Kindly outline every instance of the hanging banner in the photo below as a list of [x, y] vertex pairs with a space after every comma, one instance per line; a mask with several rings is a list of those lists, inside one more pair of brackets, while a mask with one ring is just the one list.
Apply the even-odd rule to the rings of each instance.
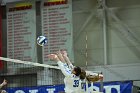
[[54, 62], [50, 62], [47, 57], [47, 55], [51, 53], [55, 53], [57, 51], [62, 49], [63, 50], [67, 50], [68, 53], [70, 58], [72, 61], [72, 63], [74, 59], [73, 52], [73, 43], [72, 22], [72, 0], [44, 0], [43, 2], [42, 0], [41, 6], [42, 30], [42, 35], [46, 36], [48, 40], [47, 46], [43, 47], [43, 52], [42, 50], [43, 56], [43, 62], [48, 64], [52, 64]]
[[9, 93], [60, 93], [64, 91], [64, 85], [56, 85], [52, 86], [44, 86], [34, 87], [30, 87], [16, 88], [9, 88], [5, 90]]
[[[35, 5], [35, 1], [33, 0], [29, 2], [21, 2], [11, 3], [6, 5], [7, 9], [7, 57], [10, 58], [22, 60], [27, 61], [35, 62], [36, 60], [36, 18]], [[8, 63], [9, 66], [8, 67], [12, 69], [9, 71], [13, 70], [13, 67], [14, 65], [14, 68], [19, 67], [14, 64], [12, 67], [12, 63]]]
[[[2, 14], [1, 5], [0, 8], [0, 56], [2, 56]], [[0, 70], [3, 69], [3, 64], [1, 59], [0, 62]]]
[[[31, 87], [15, 88], [9, 88], [5, 90], [9, 93], [61, 93], [61, 92], [63, 93], [64, 91], [64, 85], [53, 85], [51, 86], [45, 86]], [[104, 92], [102, 93], [132, 93], [132, 85], [133, 85], [131, 81], [125, 81], [123, 82], [110, 82], [104, 83]], [[100, 84], [98, 83], [94, 84], [93, 86], [89, 85], [88, 92], [85, 93], [91, 93], [96, 90], [97, 91], [99, 91]]]
[[[104, 90], [103, 88], [103, 93], [132, 93], [132, 89], [133, 83], [132, 81], [125, 81], [121, 82], [117, 81], [119, 82], [104, 82], [103, 85]], [[98, 83], [94, 83], [94, 85], [93, 90], [91, 85], [89, 88], [90, 91], [94, 90], [99, 91], [100, 89], [100, 84]]]

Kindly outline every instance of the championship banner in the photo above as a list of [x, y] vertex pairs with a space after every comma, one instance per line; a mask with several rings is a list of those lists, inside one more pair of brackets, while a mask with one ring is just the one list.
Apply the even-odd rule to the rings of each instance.
[[48, 54], [53, 53], [54, 53], [59, 50], [67, 50], [68, 53], [70, 58], [72, 61], [72, 63], [74, 59], [73, 52], [73, 42], [72, 19], [72, 0], [43, 0], [41, 3], [41, 11], [42, 31], [42, 35], [47, 37], [48, 41], [47, 45], [44, 47], [43, 48], [43, 52], [42, 50], [43, 56], [43, 62], [47, 64], [52, 64], [55, 62], [50, 62], [47, 57]]
[[[15, 88], [9, 88], [5, 90], [9, 93], [63, 93], [64, 89], [64, 85], [53, 85], [51, 86], [47, 86], [31, 87]], [[133, 87], [132, 81], [125, 81], [123, 82], [105, 82], [104, 85], [104, 92], [102, 93], [132, 93], [132, 85]], [[86, 93], [92, 93], [94, 89], [94, 91], [99, 91], [100, 85], [101, 84], [97, 83], [95, 84], [92, 86], [93, 85], [89, 85], [88, 90], [86, 88]]]
[[[35, 62], [36, 60], [36, 19], [35, 4], [35, 0], [31, 0], [30, 2], [22, 2], [10, 3], [6, 5], [7, 9], [7, 57], [10, 58], [22, 60], [27, 61]], [[13, 70], [13, 66], [16, 67], [21, 67], [19, 66], [12, 65], [12, 63], [8, 63], [9, 66], [8, 67], [12, 69], [9, 71]]]
[[[0, 8], [0, 56], [2, 56], [2, 14], [1, 5]], [[0, 61], [0, 70], [3, 69], [3, 64], [1, 60]]]

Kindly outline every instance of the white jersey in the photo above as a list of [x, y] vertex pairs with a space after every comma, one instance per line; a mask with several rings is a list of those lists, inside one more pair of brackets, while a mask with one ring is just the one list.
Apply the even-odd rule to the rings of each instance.
[[82, 88], [82, 84], [81, 86], [82, 82], [79, 77], [74, 75], [75, 74], [70, 73], [72, 72], [70, 68], [69, 68], [67, 64], [63, 63], [60, 61], [58, 63], [57, 61], [59, 68], [60, 66], [60, 68], [62, 72], [65, 76], [64, 80], [65, 86], [65, 92], [68, 93], [82, 93], [83, 89]]

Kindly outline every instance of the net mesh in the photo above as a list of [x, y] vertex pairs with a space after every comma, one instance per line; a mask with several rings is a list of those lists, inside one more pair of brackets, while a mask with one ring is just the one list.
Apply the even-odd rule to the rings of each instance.
[[41, 64], [36, 62], [24, 61], [16, 59], [7, 58], [3, 57], [0, 57], [0, 61], [1, 60], [7, 64], [7, 70], [5, 72], [1, 73], [1, 81], [4, 77], [5, 78], [7, 79], [9, 83], [8, 82], [8, 87], [15, 87], [32, 86], [49, 85], [65, 84], [63, 82], [64, 77], [60, 70], [59, 70], [58, 66], [53, 66], [45, 64]]

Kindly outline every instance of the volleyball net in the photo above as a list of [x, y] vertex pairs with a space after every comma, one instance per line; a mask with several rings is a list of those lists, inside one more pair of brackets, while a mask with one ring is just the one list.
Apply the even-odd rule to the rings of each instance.
[[[63, 79], [64, 81], [64, 76], [59, 69], [59, 67], [58, 66], [54, 66], [45, 64], [41, 64], [36, 62], [24, 61], [18, 59], [14, 59], [2, 57], [0, 57], [0, 61], [1, 59], [2, 61], [7, 63], [7, 68], [9, 69], [8, 71], [5, 75], [9, 75], [6, 78], [9, 82], [9, 86], [7, 87], [17, 87], [30, 86], [34, 86], [51, 85], [55, 85], [64, 84]], [[92, 91], [94, 92], [90, 92], [93, 93], [100, 93], [102, 92], [97, 92], [92, 90], [94, 87], [90, 85], [93, 85], [93, 83], [88, 83], [87, 81], [86, 86], [87, 91], [86, 93], [88, 93], [90, 91]], [[42, 70], [38, 70], [38, 67], [42, 67], [44, 69]], [[14, 85], [9, 81], [11, 81], [12, 78], [14, 80], [12, 82], [16, 84]], [[93, 73], [101, 73], [100, 71], [96, 71]], [[27, 70], [25, 71], [29, 73], [24, 73], [23, 70]], [[35, 68], [32, 70], [31, 66]], [[15, 77], [11, 78], [11, 76], [10, 75], [14, 76]], [[17, 73], [15, 72], [19, 72], [18, 75], [16, 75]], [[10, 65], [8, 64], [12, 64], [12, 67]], [[19, 71], [18, 71], [19, 69], [23, 69]], [[33, 73], [36, 72], [36, 74]], [[62, 87], [58, 88], [61, 89], [61, 88]], [[11, 69], [10, 69], [8, 68], [12, 68]], [[22, 75], [19, 75], [20, 74]], [[88, 88], [89, 87], [91, 88]]]

